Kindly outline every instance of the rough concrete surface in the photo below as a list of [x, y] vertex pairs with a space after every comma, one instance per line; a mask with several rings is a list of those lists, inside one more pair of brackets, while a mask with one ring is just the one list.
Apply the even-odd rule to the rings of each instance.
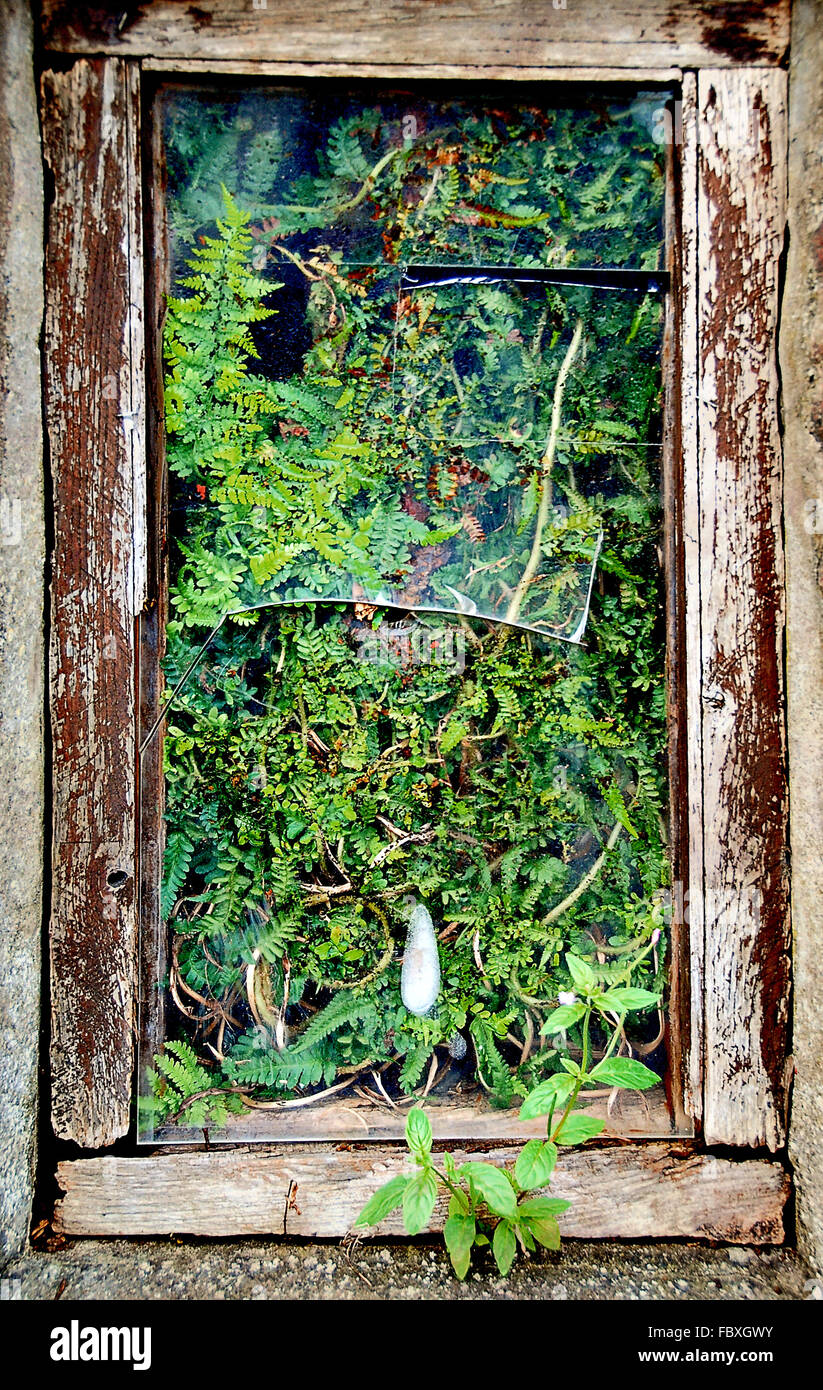
[[[516, 1267], [504, 1282], [486, 1260], [463, 1286], [453, 1280], [441, 1245], [308, 1245], [262, 1242], [71, 1242], [53, 1251], [22, 1251], [28, 1229], [35, 1144], [43, 835], [43, 489], [39, 338], [42, 315], [42, 199], [40, 155], [32, 61], [32, 24], [27, 0], [0, 0], [0, 404], [0, 857], [0, 1262], [9, 1296], [30, 1299], [439, 1299], [443, 1298], [693, 1300], [800, 1299], [823, 1296], [823, 1284], [791, 1250], [716, 1249], [687, 1245], [568, 1244], [558, 1256], [541, 1255]], [[796, 1068], [790, 1146], [798, 1187], [798, 1226], [802, 1250], [823, 1271], [823, 1011], [823, 870], [819, 845], [823, 819], [823, 268], [823, 0], [795, 0], [790, 85], [790, 244], [780, 347], [784, 397], [788, 611], [788, 722], [791, 784]]]
[[43, 212], [40, 150], [33, 69], [31, 21], [26, 0], [2, 0], [0, 14], [0, 300], [0, 694], [0, 1100], [0, 1255], [16, 1252], [24, 1243], [28, 1231], [36, 1122], [40, 955], [44, 837], [43, 783], [44, 593], [43, 476], [39, 338], [43, 314], [42, 285]]
[[790, 1127], [790, 1154], [795, 1167], [799, 1239], [807, 1255], [823, 1271], [823, 1009], [823, 857], [820, 850], [823, 833], [823, 159], [823, 3], [819, 0], [794, 0], [792, 26], [792, 54], [790, 78], [789, 252], [780, 336], [780, 358], [784, 396], [785, 524], [787, 571], [787, 671], [794, 956], [794, 1053], [796, 1069]]
[[823, 1281], [810, 1279], [810, 1271], [791, 1250], [714, 1249], [686, 1244], [659, 1245], [567, 1243], [558, 1254], [542, 1253], [515, 1265], [506, 1280], [498, 1276], [490, 1255], [478, 1264], [463, 1285], [453, 1278], [443, 1245], [390, 1246], [377, 1243], [288, 1245], [268, 1242], [204, 1243], [74, 1242], [56, 1253], [28, 1254], [8, 1267], [12, 1296], [26, 1300], [257, 1300], [470, 1299], [594, 1301], [634, 1300], [711, 1301], [800, 1300], [823, 1296]]

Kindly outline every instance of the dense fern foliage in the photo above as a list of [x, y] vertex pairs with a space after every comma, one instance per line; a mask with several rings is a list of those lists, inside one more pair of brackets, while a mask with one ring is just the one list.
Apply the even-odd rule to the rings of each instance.
[[[616, 981], [658, 975], [666, 865], [662, 595], [658, 577], [659, 304], [652, 298], [498, 278], [410, 287], [396, 268], [408, 262], [521, 268], [600, 263], [654, 267], [659, 253], [662, 184], [648, 103], [546, 113], [526, 104], [504, 111], [390, 98], [378, 109], [347, 95], [316, 132], [317, 106], [298, 94], [253, 95], [234, 104], [174, 97], [167, 132], [172, 230], [187, 252], [167, 308], [166, 416], [174, 536], [166, 682], [174, 693], [164, 727], [167, 829], [162, 909], [171, 939], [171, 1014], [190, 1042], [168, 1044], [151, 1073], [147, 1123], [219, 1124], [250, 1097], [284, 1098], [376, 1073], [398, 1096], [424, 1084], [434, 1054], [507, 1106], [560, 1065], [561, 1052], [540, 1042], [539, 1026], [569, 982], [562, 953], [599, 954]], [[434, 1010], [420, 1018], [402, 1006], [399, 978], [411, 897], [427, 903], [439, 934], [442, 986]], [[559, 642], [526, 627], [573, 634], [603, 537], [585, 646]], [[385, 605], [399, 594], [409, 614]]]

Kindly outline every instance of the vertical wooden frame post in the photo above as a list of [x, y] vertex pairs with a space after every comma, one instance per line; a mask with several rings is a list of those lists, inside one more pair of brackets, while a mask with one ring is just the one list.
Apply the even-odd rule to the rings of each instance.
[[693, 517], [697, 509], [695, 401], [695, 300], [693, 280], [696, 252], [694, 216], [696, 152], [695, 75], [687, 72], [682, 75], [680, 100], [669, 101], [671, 143], [667, 165], [667, 265], [671, 278], [664, 352], [664, 466], [662, 471], [667, 622], [666, 679], [667, 683], [671, 864], [672, 868], [670, 974], [670, 1009], [667, 1027], [667, 1045], [670, 1073], [669, 1091], [674, 1119], [679, 1130], [688, 1131], [699, 1116], [702, 1013], [695, 1007], [701, 996], [699, 976], [695, 978], [695, 954], [703, 937], [693, 918], [691, 884], [700, 862], [694, 831], [695, 822], [702, 829], [700, 800], [702, 777], [690, 696], [699, 680], [699, 648], [687, 642], [694, 601], [686, 577], [696, 571], [692, 548]]
[[786, 74], [776, 69], [704, 70], [698, 74], [698, 383], [700, 614], [703, 793], [703, 989], [705, 1028], [703, 1129], [707, 1143], [780, 1147], [785, 1137], [790, 954], [787, 848], [787, 800], [784, 734], [782, 476], [777, 360], [779, 265], [785, 236], [787, 139]]
[[704, 1020], [703, 811], [700, 609], [700, 492], [698, 430], [697, 298], [698, 276], [697, 189], [698, 151], [697, 74], [684, 72], [681, 91], [680, 130], [680, 284], [679, 288], [680, 372], [677, 427], [679, 431], [682, 528], [682, 607], [684, 622], [681, 638], [686, 688], [680, 693], [685, 705], [685, 765], [686, 875], [675, 891], [675, 908], [681, 915], [688, 944], [688, 960], [684, 964], [684, 975], [688, 973], [689, 1054], [683, 1073], [685, 1107], [695, 1123], [701, 1122], [703, 1110]]
[[45, 156], [53, 179], [46, 254], [45, 403], [53, 487], [55, 530], [52, 587], [51, 705], [54, 748], [53, 895], [51, 930], [52, 1035], [52, 1121], [57, 1134], [89, 1149], [107, 1144], [128, 1130], [131, 1107], [136, 976], [136, 863], [135, 632], [144, 592], [144, 414], [142, 240], [139, 165], [139, 77], [137, 67], [116, 59], [80, 60], [66, 71], [44, 73], [42, 88]]
[[164, 683], [165, 625], [168, 597], [168, 490], [165, 431], [163, 345], [167, 294], [170, 288], [165, 165], [162, 150], [162, 105], [155, 83], [144, 76], [141, 95], [144, 117], [142, 148], [144, 235], [149, 252], [145, 278], [146, 306], [147, 546], [146, 601], [139, 625], [139, 770], [140, 902], [138, 928], [140, 939], [140, 1056], [153, 1056], [164, 1042], [166, 1001], [158, 985], [168, 970], [166, 933], [161, 911], [165, 817], [165, 792], [163, 740], [164, 726], [160, 718]]

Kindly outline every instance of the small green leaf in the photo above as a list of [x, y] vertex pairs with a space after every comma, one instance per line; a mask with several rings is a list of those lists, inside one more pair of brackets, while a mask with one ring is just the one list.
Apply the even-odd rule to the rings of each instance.
[[[639, 835], [629, 816], [622, 793], [615, 784], [603, 788], [604, 798], [616, 820], [626, 829], [633, 839], [637, 839]], [[629, 337], [625, 340], [630, 343], [636, 329], [629, 333]]]
[[593, 1118], [581, 1113], [572, 1113], [565, 1120], [560, 1131], [555, 1133], [553, 1137], [556, 1143], [567, 1146], [575, 1146], [583, 1143], [601, 1133], [605, 1126], [605, 1121]]
[[575, 1085], [575, 1079], [566, 1073], [558, 1073], [541, 1082], [527, 1097], [520, 1109], [520, 1118], [528, 1119], [551, 1113], [556, 1106], [565, 1103]]
[[518, 1211], [521, 1230], [527, 1231], [545, 1248], [556, 1250], [560, 1248], [560, 1233], [556, 1218], [571, 1205], [568, 1201], [561, 1199], [538, 1197], [523, 1200], [519, 1205]]
[[598, 1001], [600, 1007], [620, 1012], [646, 1009], [659, 1004], [660, 996], [647, 990], [631, 987], [613, 988], [602, 995]]
[[544, 1219], [557, 1216], [567, 1210], [571, 1205], [570, 1200], [541, 1196], [522, 1199], [518, 1207], [518, 1212], [521, 1219], [525, 1218], [530, 1221], [534, 1219]]
[[468, 1197], [463, 1191], [459, 1189], [450, 1196], [448, 1212], [449, 1216], [462, 1215], [468, 1215], [470, 1212], [470, 1205]]
[[587, 1079], [632, 1090], [645, 1090], [657, 1084], [660, 1079], [657, 1074], [640, 1062], [629, 1058], [615, 1057], [604, 1060], [594, 1068]]
[[552, 1216], [545, 1219], [529, 1219], [527, 1229], [540, 1244], [549, 1250], [558, 1250], [560, 1246], [560, 1231], [556, 1220]]
[[506, 1277], [513, 1263], [516, 1252], [516, 1239], [514, 1227], [511, 1222], [502, 1219], [495, 1227], [492, 1244], [494, 1257], [501, 1276]]
[[474, 1216], [462, 1214], [451, 1214], [444, 1227], [444, 1239], [454, 1271], [458, 1279], [464, 1279], [469, 1267], [472, 1247], [475, 1239], [476, 1227]]
[[519, 1221], [516, 1230], [517, 1237], [524, 1249], [530, 1252], [535, 1251], [535, 1243], [531, 1233], [527, 1224]]
[[431, 1168], [426, 1168], [408, 1179], [403, 1198], [403, 1216], [405, 1228], [409, 1235], [419, 1234], [430, 1222], [437, 1196], [437, 1181]]
[[362, 1209], [354, 1223], [355, 1227], [375, 1225], [382, 1221], [393, 1211], [402, 1204], [406, 1187], [409, 1181], [409, 1176], [402, 1174], [392, 1179], [375, 1192]]
[[596, 976], [588, 963], [571, 952], [566, 952], [565, 959], [567, 967], [574, 983], [582, 993], [591, 993], [596, 984]]
[[470, 1161], [458, 1168], [458, 1176], [468, 1178], [475, 1190], [492, 1211], [503, 1217], [514, 1217], [516, 1210], [516, 1196], [510, 1180], [505, 1171], [485, 1162]]
[[587, 1008], [582, 1002], [571, 1005], [561, 1005], [550, 1014], [540, 1031], [542, 1035], [550, 1035], [567, 1029], [584, 1017]]
[[431, 1126], [428, 1117], [420, 1107], [415, 1107], [408, 1113], [406, 1128], [406, 1141], [409, 1149], [418, 1162], [426, 1162], [431, 1151], [432, 1139]]
[[550, 1141], [545, 1142], [534, 1138], [526, 1144], [518, 1156], [515, 1166], [515, 1178], [521, 1189], [527, 1190], [548, 1185], [557, 1157], [557, 1147]]

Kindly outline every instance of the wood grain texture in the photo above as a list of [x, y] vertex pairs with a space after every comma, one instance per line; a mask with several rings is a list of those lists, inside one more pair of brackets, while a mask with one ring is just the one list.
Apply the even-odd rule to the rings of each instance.
[[789, 0], [762, 0], [756, 5], [707, 0], [568, 0], [440, 0], [384, 0], [367, 6], [356, 0], [267, 0], [266, 8], [255, 8], [250, 0], [153, 0], [140, 4], [77, 4], [70, 0], [45, 0], [41, 7], [43, 43], [47, 50], [80, 53], [104, 52], [128, 56], [215, 60], [250, 59], [303, 62], [420, 63], [434, 57], [438, 63], [542, 68], [568, 65], [634, 67], [780, 63], [787, 52], [789, 34]]
[[157, 987], [168, 973], [168, 933], [161, 910], [165, 826], [164, 727], [151, 739], [147, 738], [161, 715], [166, 645], [165, 618], [168, 612], [168, 476], [164, 408], [164, 375], [163, 348], [167, 294], [170, 290], [166, 171], [162, 150], [163, 119], [160, 101], [156, 93], [146, 116], [143, 149], [146, 239], [151, 251], [146, 259], [147, 468], [149, 476], [147, 494], [148, 565], [146, 606], [140, 621], [140, 886], [140, 1067], [152, 1060], [167, 1035], [168, 992]]
[[666, 600], [666, 674], [669, 792], [669, 847], [673, 883], [669, 959], [669, 1006], [666, 1026], [670, 1092], [677, 1128], [682, 1132], [693, 1114], [686, 1100], [693, 1031], [690, 960], [692, 943], [682, 888], [689, 875], [689, 836], [691, 817], [688, 722], [687, 718], [686, 605], [684, 538], [684, 456], [688, 445], [684, 438], [690, 406], [688, 379], [684, 372], [684, 342], [688, 334], [690, 288], [685, 278], [683, 225], [685, 201], [693, 202], [694, 189], [688, 177], [688, 164], [694, 157], [694, 122], [688, 122], [685, 130], [681, 112], [687, 95], [694, 87], [694, 73], [684, 76], [684, 101], [667, 103], [667, 136], [665, 224], [666, 266], [670, 276], [671, 292], [667, 297], [661, 373], [664, 385], [662, 490], [664, 523], [662, 529], [663, 565]]
[[127, 1131], [131, 1096], [136, 957], [135, 737], [134, 726], [135, 618], [142, 605], [145, 579], [144, 507], [143, 296], [138, 147], [139, 97], [137, 72], [118, 60], [96, 60], [42, 76], [44, 149], [53, 180], [46, 254], [45, 403], [53, 481], [55, 534], [52, 587], [51, 708], [54, 749], [53, 890], [51, 930], [52, 1038], [52, 1119], [56, 1133], [85, 1147], [103, 1146]]
[[[299, 1108], [256, 1108], [238, 1117], [229, 1116], [224, 1130], [210, 1133], [210, 1142], [289, 1142], [351, 1140], [385, 1141], [403, 1139], [407, 1108], [391, 1108], [379, 1099], [372, 1088], [373, 1100], [354, 1093]], [[495, 1109], [478, 1090], [460, 1093], [432, 1093], [426, 1102], [435, 1140], [484, 1143], [523, 1140], [545, 1135], [545, 1119], [520, 1120], [519, 1109]], [[691, 1131], [674, 1127], [663, 1084], [643, 1093], [620, 1091], [611, 1107], [603, 1095], [586, 1104], [586, 1112], [605, 1121], [605, 1137], [628, 1139], [646, 1138], [656, 1139], [690, 1135]], [[174, 1126], [155, 1134], [154, 1144], [201, 1143], [203, 1130], [187, 1130]], [[370, 1083], [367, 1072], [362, 1085]]]
[[671, 85], [680, 81], [682, 70], [678, 67], [636, 67], [542, 66], [532, 67], [501, 64], [435, 63], [415, 62], [401, 63], [347, 63], [330, 60], [313, 62], [191, 59], [147, 57], [140, 62], [143, 71], [168, 74], [190, 74], [202, 76], [206, 80], [211, 77], [253, 76], [258, 78], [357, 77], [379, 80], [388, 79], [417, 80], [546, 82], [597, 85], [632, 83], [643, 85]]
[[698, 74], [700, 160], [698, 197], [700, 514], [705, 972], [704, 1134], [708, 1143], [779, 1147], [785, 1132], [790, 943], [786, 844], [787, 804], [784, 737], [782, 471], [776, 350], [779, 265], [786, 225], [786, 80], [784, 72], [716, 71]]
[[698, 274], [697, 188], [698, 152], [697, 85], [695, 74], [685, 74], [681, 91], [680, 134], [680, 308], [679, 323], [680, 389], [678, 431], [681, 460], [680, 475], [682, 517], [683, 653], [686, 686], [679, 694], [685, 701], [685, 817], [687, 825], [686, 873], [675, 889], [675, 912], [687, 927], [688, 949], [688, 979], [688, 1000], [690, 1016], [688, 1054], [683, 1074], [685, 1107], [697, 1122], [702, 1118], [704, 1027], [703, 820], [700, 569], [700, 494], [698, 425], [697, 304]]
[[[275, 1153], [218, 1150], [155, 1155], [141, 1159], [105, 1157], [59, 1164], [56, 1178], [65, 1195], [57, 1205], [53, 1228], [64, 1235], [137, 1236], [175, 1233], [212, 1236], [273, 1234], [316, 1238], [344, 1236], [375, 1189], [405, 1168], [403, 1152], [389, 1148], [364, 1152], [319, 1151]], [[779, 1163], [756, 1159], [740, 1162], [651, 1143], [564, 1152], [554, 1174], [551, 1195], [572, 1200], [572, 1207], [559, 1219], [563, 1236], [584, 1239], [629, 1238], [711, 1239], [744, 1244], [778, 1244], [784, 1239], [782, 1215], [790, 1184]], [[501, 1165], [514, 1161], [516, 1149], [497, 1149], [489, 1153], [454, 1153], [458, 1163], [468, 1157]], [[373, 1231], [382, 1237], [403, 1235], [402, 1215], [396, 1212]], [[446, 1216], [446, 1201], [439, 1200], [429, 1229], [441, 1229]]]

